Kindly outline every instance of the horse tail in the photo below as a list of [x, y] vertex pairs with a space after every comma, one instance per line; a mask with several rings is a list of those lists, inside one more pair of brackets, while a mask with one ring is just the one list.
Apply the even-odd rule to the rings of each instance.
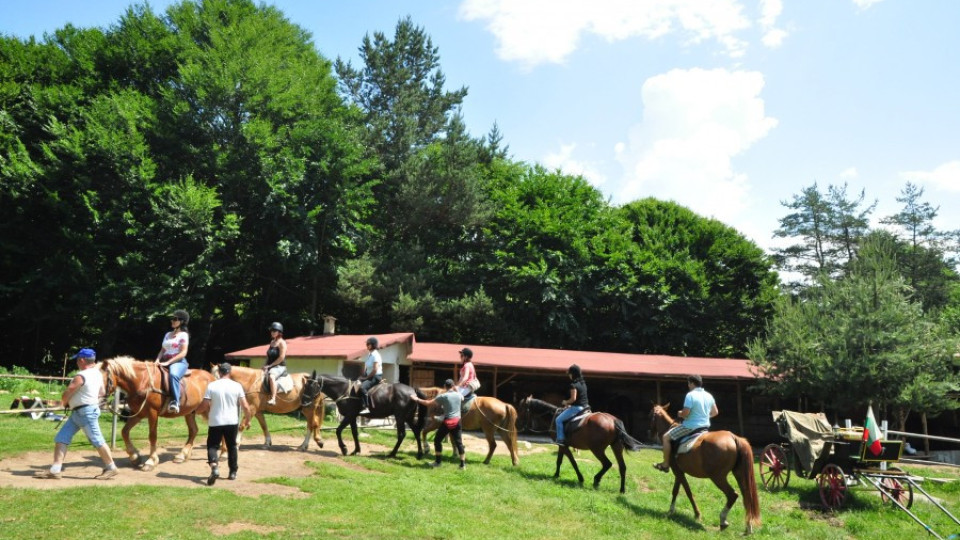
[[[427, 406], [422, 404], [418, 404], [417, 409], [417, 413], [416, 428], [417, 432], [421, 433], [425, 425], [427, 416]], [[414, 391], [417, 397], [422, 400], [427, 399], [427, 395], [418, 388], [414, 388]]]
[[627, 450], [636, 451], [640, 450], [643, 446], [641, 442], [629, 435], [625, 429], [623, 422], [618, 418], [614, 417], [615, 428], [620, 442]]
[[505, 410], [504, 426], [510, 436], [513, 455], [516, 455], [517, 451], [517, 426], [518, 414], [516, 409], [512, 404], [504, 402]]
[[748, 532], [752, 531], [754, 527], [759, 527], [761, 523], [759, 502], [754, 469], [754, 459], [751, 445], [746, 438], [735, 436], [735, 441], [737, 448], [737, 462], [734, 467], [734, 474], [742, 495]]

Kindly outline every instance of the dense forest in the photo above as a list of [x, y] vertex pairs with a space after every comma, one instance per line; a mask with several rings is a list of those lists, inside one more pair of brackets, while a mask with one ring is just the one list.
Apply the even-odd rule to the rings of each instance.
[[[321, 332], [323, 315], [334, 315], [341, 333], [415, 332], [419, 340], [712, 357], [750, 357], [772, 373], [789, 348], [791, 306], [825, 305], [830, 285], [867, 277], [879, 264], [893, 282], [886, 298], [902, 303], [893, 320], [928, 322], [911, 340], [939, 336], [937, 357], [947, 378], [960, 304], [954, 258], [955, 236], [929, 228], [937, 210], [922, 201], [922, 189], [908, 185], [902, 196], [905, 212], [885, 219], [889, 228], [872, 230], [868, 218], [874, 207], [833, 185], [824, 193], [815, 184], [788, 202], [779, 235], [796, 243], [770, 255], [732, 228], [668, 201], [646, 198], [616, 207], [582, 177], [515, 160], [498, 125], [481, 135], [468, 133], [460, 114], [468, 88], [446, 88], [439, 52], [425, 30], [409, 19], [399, 20], [391, 36], [380, 31], [359, 37], [360, 65], [320, 56], [312, 36], [275, 9], [246, 0], [183, 1], [158, 14], [146, 5], [132, 5], [109, 29], [65, 27], [40, 39], [0, 36], [0, 238], [1, 366], [58, 372], [64, 354], [80, 346], [93, 346], [103, 355], [154, 357], [172, 309], [191, 312], [191, 365], [221, 360], [223, 353], [266, 341], [268, 323], [282, 320], [288, 337]], [[859, 264], [862, 245], [881, 245], [867, 250], [876, 265]], [[780, 270], [802, 278], [781, 286]]]

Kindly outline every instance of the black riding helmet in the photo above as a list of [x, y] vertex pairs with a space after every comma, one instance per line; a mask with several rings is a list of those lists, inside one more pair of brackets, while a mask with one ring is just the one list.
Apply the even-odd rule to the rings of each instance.
[[268, 330], [272, 331], [275, 330], [281, 333], [282, 334], [284, 330], [282, 324], [278, 322], [274, 322], [269, 326]]
[[577, 364], [573, 364], [567, 370], [568, 374], [572, 375], [574, 379], [578, 379], [582, 378], [582, 373], [581, 369]]
[[173, 312], [170, 316], [171, 319], [177, 319], [184, 325], [188, 325], [190, 317], [187, 311], [180, 309]]
[[368, 337], [366, 341], [366, 345], [372, 345], [375, 349], [380, 347], [379, 346], [378, 339], [375, 337]]

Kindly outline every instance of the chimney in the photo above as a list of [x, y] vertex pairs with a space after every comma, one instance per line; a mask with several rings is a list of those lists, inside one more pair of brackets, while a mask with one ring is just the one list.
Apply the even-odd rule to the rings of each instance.
[[323, 331], [323, 335], [335, 335], [335, 324], [336, 318], [330, 315], [324, 315], [323, 318], [324, 324]]

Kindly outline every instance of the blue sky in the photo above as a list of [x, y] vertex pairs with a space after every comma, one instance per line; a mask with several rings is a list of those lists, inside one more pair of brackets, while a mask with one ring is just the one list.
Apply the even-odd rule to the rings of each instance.
[[[357, 50], [365, 34], [381, 31], [391, 37], [398, 19], [408, 15], [430, 35], [439, 52], [449, 88], [469, 87], [462, 112], [473, 135], [483, 135], [497, 122], [513, 158], [585, 176], [616, 204], [648, 196], [671, 200], [733, 226], [766, 249], [776, 244], [771, 235], [787, 210], [780, 204], [816, 181], [820, 186], [848, 184], [851, 197], [865, 189], [868, 200], [878, 199], [875, 220], [900, 210], [896, 198], [908, 179], [925, 188], [925, 200], [940, 206], [939, 229], [960, 229], [960, 52], [960, 2], [949, 0], [591, 0], [460, 0], [455, 2], [389, 0], [338, 2], [268, 1], [313, 35], [314, 44], [325, 57], [358, 61]], [[129, 1], [38, 0], [5, 3], [0, 32], [22, 37], [42, 35], [66, 24], [108, 27], [116, 22]], [[160, 12], [173, 2], [156, 0], [149, 4]]]

